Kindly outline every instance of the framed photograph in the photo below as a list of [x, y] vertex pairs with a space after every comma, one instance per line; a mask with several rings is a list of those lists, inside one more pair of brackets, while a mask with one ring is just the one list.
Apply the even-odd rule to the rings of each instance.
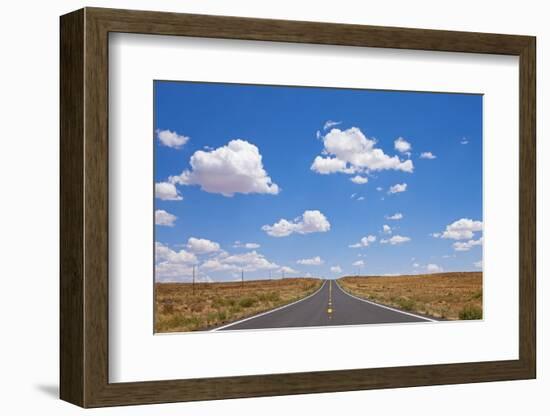
[[535, 171], [535, 37], [91, 8], [82, 9], [61, 17], [61, 211], [60, 398], [83, 407], [94, 407], [525, 379], [536, 378], [535, 287], [536, 210]]

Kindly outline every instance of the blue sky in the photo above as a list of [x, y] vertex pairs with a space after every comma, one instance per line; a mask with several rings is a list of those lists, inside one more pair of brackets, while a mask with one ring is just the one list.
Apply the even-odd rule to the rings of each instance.
[[224, 281], [239, 278], [242, 269], [247, 279], [306, 275], [329, 278], [358, 273], [373, 275], [480, 270], [482, 251], [482, 95], [475, 95], [294, 87], [156, 81], [155, 86], [155, 202], [156, 280], [161, 281], [189, 281], [193, 264], [200, 280]]

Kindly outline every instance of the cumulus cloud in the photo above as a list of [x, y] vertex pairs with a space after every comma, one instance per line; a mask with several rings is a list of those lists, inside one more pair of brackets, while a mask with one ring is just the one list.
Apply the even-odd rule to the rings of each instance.
[[324, 130], [327, 130], [342, 123], [341, 121], [335, 121], [330, 120], [326, 121], [323, 127]]
[[330, 267], [330, 271], [333, 273], [342, 273], [342, 270], [340, 266], [338, 265], [336, 266], [334, 266]]
[[361, 201], [365, 200], [365, 197], [361, 196], [357, 198], [357, 201]]
[[190, 237], [187, 241], [187, 246], [186, 244], [187, 249], [193, 253], [197, 254], [201, 254], [212, 253], [220, 250], [220, 245], [214, 241], [211, 241], [204, 238], [200, 238]]
[[325, 157], [317, 156], [311, 166], [311, 170], [312, 170], [320, 174], [329, 174], [338, 172], [351, 174], [355, 172], [355, 170], [351, 168], [347, 167], [346, 162], [337, 158], [333, 157]]
[[284, 219], [282, 219], [272, 225], [266, 225], [262, 226], [262, 230], [266, 232], [269, 235], [275, 237], [285, 237], [295, 233], [302, 234], [306, 234], [318, 232], [326, 232], [330, 230], [331, 225], [327, 218], [318, 210], [307, 210], [300, 216], [291, 221]]
[[405, 243], [410, 241], [412, 239], [410, 238], [405, 236], [395, 235], [388, 239], [383, 239], [379, 242], [383, 244], [397, 245]]
[[284, 266], [279, 269], [279, 272], [286, 274], [295, 274], [299, 273], [298, 271], [288, 266]]
[[376, 190], [380, 192], [383, 191], [383, 188], [379, 186], [380, 187], [376, 187]]
[[475, 261], [474, 266], [477, 268], [481, 268], [483, 267], [483, 263], [482, 260], [480, 260], [476, 262]]
[[391, 234], [392, 232], [392, 230], [390, 226], [386, 224], [384, 224], [382, 228], [382, 232], [385, 234]]
[[235, 241], [234, 245], [233, 246], [234, 248], [238, 248], [255, 249], [260, 248], [260, 244], [256, 243], [243, 243], [239, 241]]
[[[155, 281], [190, 281], [191, 279], [193, 265], [197, 264], [197, 259], [195, 255], [185, 250], [176, 251], [159, 242], [155, 242]], [[203, 275], [199, 275], [202, 281], [206, 280], [207, 276]]]
[[173, 227], [175, 222], [177, 218], [175, 215], [171, 214], [164, 210], [155, 210], [155, 225]]
[[178, 149], [185, 145], [189, 141], [189, 137], [177, 134], [175, 131], [173, 132], [169, 130], [156, 130], [157, 137], [162, 145], [168, 147]]
[[420, 158], [425, 159], [436, 159], [436, 156], [431, 152], [423, 152], [420, 154]]
[[280, 190], [277, 184], [273, 183], [263, 166], [261, 154], [256, 146], [244, 140], [232, 140], [226, 145], [210, 151], [198, 150], [191, 156], [190, 161], [191, 170], [185, 170], [178, 176], [170, 176], [170, 182], [185, 185], [199, 185], [205, 192], [222, 194], [227, 197], [231, 197], [236, 193], [248, 194], [253, 193], [277, 195]]
[[373, 244], [376, 240], [376, 236], [372, 235], [367, 235], [369, 236], [362, 237], [358, 243], [352, 244], [347, 247], [351, 248], [357, 248], [368, 247], [372, 242]]
[[178, 200], [182, 200], [184, 198], [180, 194], [176, 188], [174, 184], [167, 182], [160, 182], [155, 184], [155, 196], [157, 199], [174, 201]]
[[439, 266], [436, 264], [431, 263], [426, 266], [426, 271], [429, 273], [436, 273], [443, 272], [443, 268]]
[[302, 265], [306, 265], [315, 266], [322, 265], [324, 262], [325, 261], [321, 259], [320, 256], [314, 256], [316, 257], [302, 259], [298, 260], [297, 263]]
[[349, 174], [354, 174], [371, 171], [394, 170], [398, 170], [406, 172], [413, 172], [414, 167], [411, 160], [401, 161], [398, 156], [390, 156], [384, 153], [382, 149], [375, 147], [376, 141], [368, 138], [363, 134], [359, 128], [353, 127], [344, 131], [334, 128], [323, 137], [323, 142], [324, 146], [323, 153], [325, 157], [317, 156], [311, 166], [311, 170], [323, 174], [327, 174], [339, 172]]
[[188, 252], [183, 249], [179, 251], [173, 250], [167, 246], [159, 242], [155, 242], [155, 261], [160, 262], [167, 261], [172, 263], [189, 264], [193, 264], [197, 262], [196, 256], [192, 253]]
[[412, 147], [411, 144], [401, 137], [400, 137], [394, 141], [394, 148], [401, 153], [410, 154], [410, 151]]
[[392, 215], [384, 217], [389, 220], [401, 220], [403, 218], [403, 214], [398, 212]]
[[401, 184], [396, 184], [390, 187], [388, 191], [389, 194], [393, 194], [398, 193], [405, 192], [407, 188], [407, 184], [405, 183]]
[[483, 237], [478, 238], [480, 239], [474, 240], [472, 239], [465, 242], [458, 241], [454, 243], [453, 244], [454, 250], [457, 251], [470, 251], [472, 247], [477, 246], [481, 246], [483, 242]]
[[351, 178], [350, 179], [353, 183], [358, 184], [364, 184], [368, 183], [368, 179], [369, 178], [365, 177], [359, 175], [357, 175]]
[[265, 256], [255, 251], [245, 253], [229, 255], [231, 254], [223, 252], [216, 256], [205, 261], [201, 266], [202, 269], [215, 272], [223, 271], [232, 272], [243, 271], [248, 272], [252, 272], [260, 270], [267, 270], [280, 268], [277, 264], [266, 259]]
[[361, 267], [365, 265], [365, 262], [363, 260], [359, 260], [352, 263], [352, 266], [359, 267]]
[[447, 239], [461, 240], [468, 239], [472, 239], [475, 232], [479, 232], [483, 230], [483, 225], [482, 221], [477, 221], [470, 219], [466, 218], [462, 218], [448, 225], [447, 225], [445, 230], [441, 233], [432, 233], [432, 236]]
[[462, 138], [460, 142], [462, 145], [465, 145], [469, 143], [469, 142], [466, 138]]
[[221, 246], [216, 242], [211, 241], [207, 239], [204, 239], [192, 237], [188, 239], [186, 247], [192, 252], [198, 254], [204, 254], [219, 251]]

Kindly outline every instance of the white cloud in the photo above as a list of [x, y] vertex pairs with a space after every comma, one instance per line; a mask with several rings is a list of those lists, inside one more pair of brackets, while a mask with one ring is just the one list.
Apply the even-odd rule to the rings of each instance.
[[385, 234], [391, 234], [392, 232], [392, 230], [390, 226], [386, 224], [384, 224], [382, 228], [382, 232]]
[[368, 247], [372, 242], [373, 244], [376, 240], [376, 236], [372, 235], [367, 235], [369, 236], [362, 237], [359, 242], [348, 246], [350, 248], [355, 248]]
[[357, 194], [358, 193], [355, 193], [351, 194], [350, 198], [353, 199]]
[[416, 268], [420, 267], [420, 264], [418, 263], [413, 263], [413, 267]]
[[330, 120], [326, 121], [323, 127], [324, 130], [328, 130], [330, 128], [338, 125], [342, 123], [341, 121], [335, 121]]
[[[155, 280], [159, 282], [191, 282], [193, 278], [193, 267], [188, 265], [163, 262], [155, 265]], [[195, 268], [195, 282], [212, 282], [213, 280], [199, 268]]]
[[316, 156], [312, 165], [310, 169], [320, 174], [328, 174], [340, 172], [345, 173], [350, 173], [350, 174], [355, 172], [352, 168], [348, 168], [345, 161], [335, 158], [328, 157], [324, 158], [320, 156]]
[[403, 218], [403, 214], [398, 212], [390, 216], [386, 216], [385, 218], [389, 220], [401, 220]]
[[383, 188], [379, 186], [380, 187], [376, 187], [376, 190], [380, 192], [383, 191]]
[[155, 184], [155, 197], [162, 200], [170, 200], [174, 201], [178, 200], [182, 200], [183, 198], [179, 193], [176, 188], [174, 184], [166, 182], [160, 182]]
[[483, 262], [484, 261], [480, 260], [476, 262], [475, 261], [474, 266], [477, 268], [482, 268], [483, 266]]
[[443, 272], [443, 268], [435, 264], [429, 263], [426, 267], [427, 272], [430, 273], [436, 273]]
[[323, 136], [322, 135], [320, 131], [318, 129], [316, 132], [316, 138], [319, 139]]
[[432, 236], [447, 239], [463, 240], [464, 239], [472, 239], [475, 232], [480, 232], [483, 228], [483, 223], [480, 221], [475, 221], [471, 219], [462, 218], [448, 225], [443, 233], [433, 233]]
[[193, 264], [197, 262], [197, 259], [195, 255], [184, 250], [183, 249], [177, 252], [171, 249], [167, 246], [159, 242], [155, 242], [155, 261], [160, 262], [166, 261], [172, 263], [189, 264]]
[[189, 137], [181, 135], [178, 135], [175, 131], [173, 132], [169, 130], [157, 130], [156, 132], [159, 140], [162, 145], [168, 147], [178, 149], [185, 145], [189, 141]]
[[431, 152], [423, 152], [420, 154], [420, 158], [425, 159], [436, 159], [436, 156]]
[[336, 266], [334, 266], [330, 267], [330, 271], [333, 273], [342, 273], [342, 270], [340, 266], [338, 265]]
[[164, 210], [155, 210], [155, 225], [173, 227], [175, 222], [177, 218], [175, 215], [171, 214]]
[[368, 182], [368, 178], [367, 177], [359, 176], [361, 175], [357, 175], [349, 179], [354, 183], [357, 184], [365, 184]]
[[221, 246], [216, 242], [211, 241], [207, 239], [205, 239], [190, 237], [186, 246], [191, 252], [198, 254], [204, 254], [219, 251]]
[[234, 245], [233, 246], [234, 248], [238, 248], [255, 249], [260, 248], [260, 244], [256, 243], [243, 243], [239, 241], [235, 241]]
[[394, 148], [401, 153], [409, 153], [411, 149], [411, 144], [401, 137], [400, 137], [394, 141]]
[[[192, 267], [197, 263], [197, 259], [195, 255], [184, 250], [176, 251], [159, 242], [155, 242], [155, 281], [191, 281], [192, 277]], [[199, 274], [195, 276], [197, 280], [205, 281], [207, 276]]]
[[293, 233], [304, 234], [319, 232], [326, 232], [330, 230], [331, 225], [325, 216], [319, 210], [307, 210], [300, 216], [291, 221], [284, 219], [282, 219], [272, 225], [266, 225], [262, 226], [262, 230], [266, 232], [269, 235], [275, 237], [285, 237]]
[[333, 129], [323, 137], [324, 148], [322, 153], [328, 157], [317, 156], [311, 166], [311, 170], [322, 174], [326, 174], [340, 172], [350, 174], [372, 171], [390, 170], [398, 170], [406, 172], [413, 172], [414, 167], [411, 160], [401, 161], [398, 156], [389, 156], [384, 153], [382, 149], [375, 147], [376, 141], [368, 138], [363, 134], [359, 128], [353, 127], [344, 131], [337, 129]]
[[224, 252], [216, 256], [205, 261], [200, 267], [203, 269], [210, 271], [230, 271], [234, 272], [239, 271], [252, 272], [262, 270], [277, 269], [279, 266], [275, 263], [268, 261], [262, 254], [252, 251], [247, 253], [230, 255]]
[[469, 143], [469, 142], [466, 138], [462, 138], [460, 142], [462, 145], [465, 145]]
[[359, 260], [352, 263], [352, 266], [359, 267], [361, 267], [365, 265], [365, 262], [363, 260]]
[[287, 266], [284, 266], [279, 269], [279, 272], [286, 274], [295, 274], [299, 273], [298, 271], [292, 268]]
[[273, 183], [263, 166], [261, 154], [256, 146], [244, 140], [232, 140], [226, 145], [211, 151], [198, 150], [190, 157], [191, 170], [185, 170], [178, 176], [170, 176], [170, 182], [185, 185], [199, 185], [205, 192], [222, 194], [227, 197], [231, 197], [236, 193], [248, 194], [253, 193], [277, 195], [280, 190], [277, 184]]
[[472, 247], [477, 246], [481, 246], [483, 242], [483, 237], [478, 238], [480, 239], [475, 240], [471, 239], [466, 242], [462, 242], [458, 241], [454, 243], [453, 244], [454, 250], [457, 251], [470, 251]]
[[384, 244], [396, 245], [408, 242], [412, 239], [410, 238], [405, 236], [395, 235], [388, 239], [383, 239], [380, 241], [383, 245]]
[[398, 193], [405, 192], [407, 188], [407, 184], [405, 183], [401, 184], [396, 184], [390, 187], [388, 191], [389, 194], [393, 194]]
[[321, 259], [320, 256], [314, 256], [316, 257], [302, 259], [298, 260], [297, 263], [302, 265], [306, 265], [315, 266], [322, 265], [324, 262], [325, 261]]
[[361, 196], [357, 198], [357, 201], [361, 201], [365, 200], [365, 197]]

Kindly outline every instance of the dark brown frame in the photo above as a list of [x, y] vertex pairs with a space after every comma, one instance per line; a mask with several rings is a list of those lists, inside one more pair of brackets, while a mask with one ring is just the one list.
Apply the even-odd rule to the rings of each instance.
[[[60, 52], [61, 78], [60, 104], [61, 114], [61, 159], [60, 326], [60, 395], [62, 399], [83, 407], [92, 407], [327, 392], [536, 378], [536, 167], [535, 119], [536, 101], [536, 38], [528, 36], [443, 31], [230, 17], [91, 8], [85, 8], [63, 16], [60, 20], [61, 37]], [[108, 63], [108, 36], [109, 32], [117, 32], [340, 45], [510, 55], [518, 56], [520, 64], [520, 144], [520, 194], [519, 340], [519, 360], [280, 374], [126, 383], [109, 383], [108, 376]]]

